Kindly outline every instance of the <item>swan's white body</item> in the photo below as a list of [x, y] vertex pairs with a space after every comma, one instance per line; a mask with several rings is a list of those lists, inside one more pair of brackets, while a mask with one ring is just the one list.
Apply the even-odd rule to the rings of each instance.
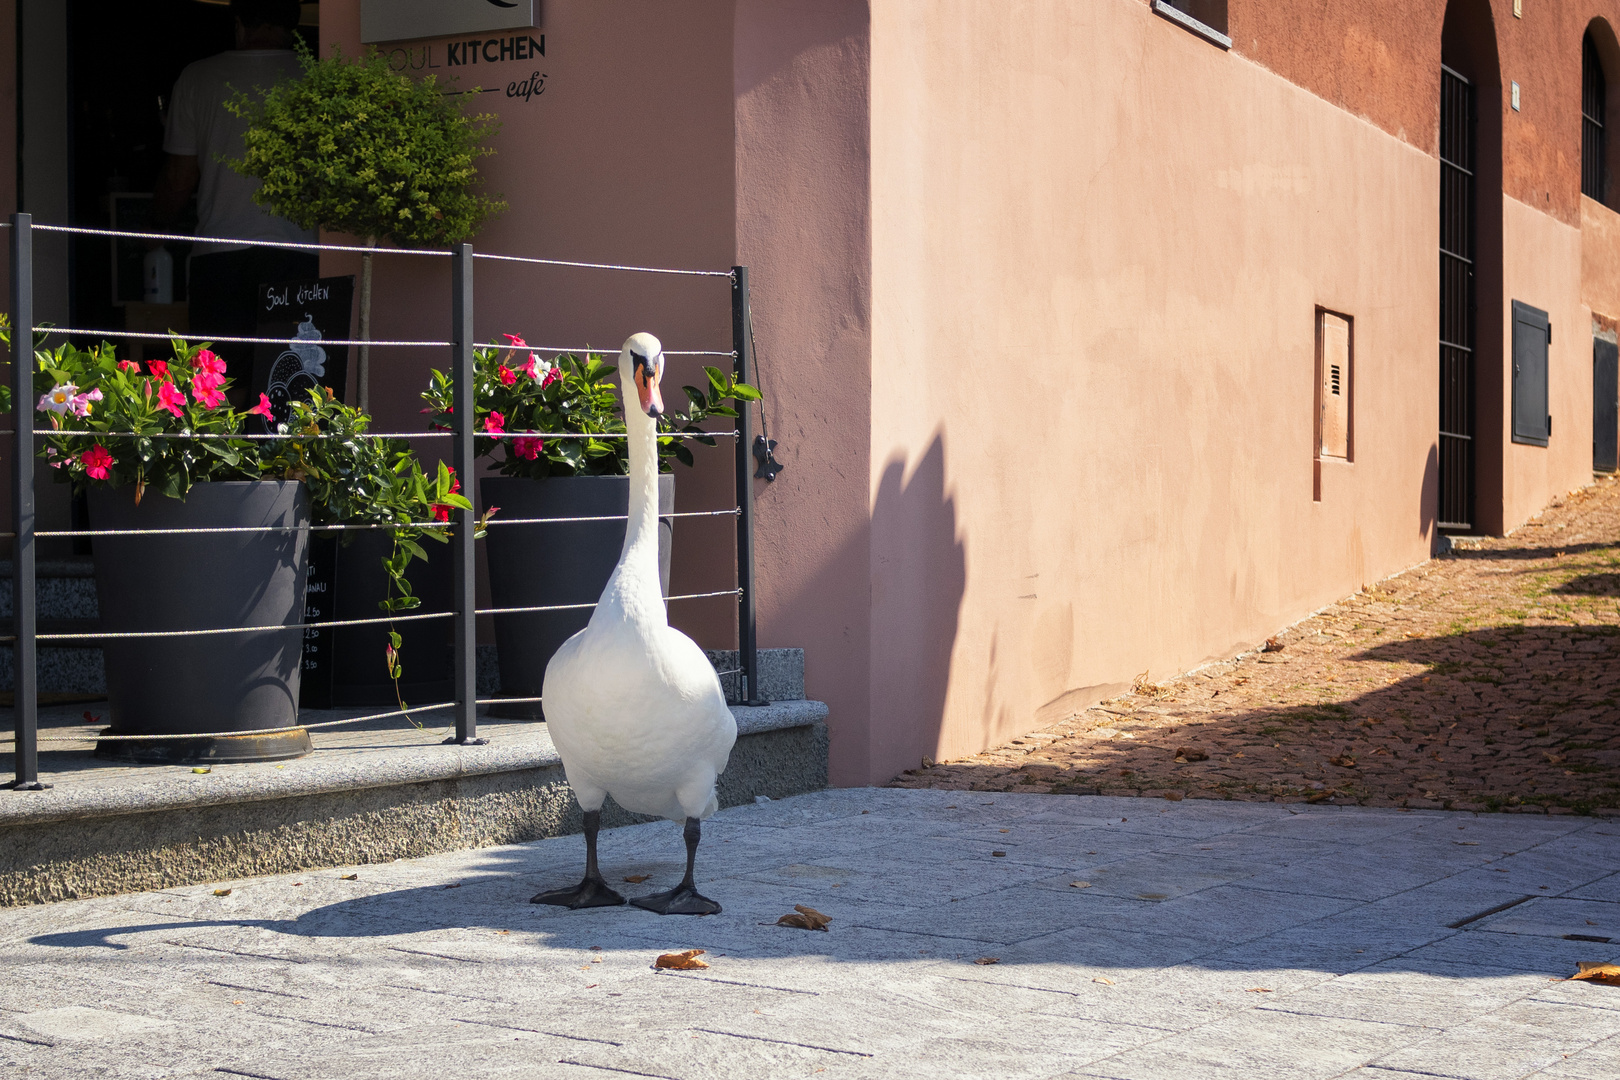
[[725, 767], [738, 733], [714, 668], [696, 642], [669, 626], [659, 580], [656, 420], [631, 404], [638, 396], [632, 381], [631, 351], [662, 360], [658, 339], [638, 333], [623, 348], [620, 367], [629, 440], [629, 521], [622, 555], [585, 629], [568, 639], [549, 662], [542, 690], [548, 728], [580, 805], [587, 811], [599, 810], [607, 793], [626, 810], [681, 821], [709, 816], [717, 809], [716, 780]]

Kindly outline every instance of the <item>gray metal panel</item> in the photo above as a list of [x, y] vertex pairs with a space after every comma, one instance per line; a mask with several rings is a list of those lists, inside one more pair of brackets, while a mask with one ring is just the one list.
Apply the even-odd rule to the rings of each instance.
[[1514, 442], [1546, 446], [1550, 436], [1550, 417], [1548, 413], [1548, 347], [1550, 339], [1549, 313], [1514, 300], [1513, 305], [1512, 362], [1512, 438]]
[[361, 40], [366, 43], [405, 40], [526, 28], [538, 26], [539, 0], [361, 0]]
[[1594, 395], [1593, 427], [1593, 467], [1595, 471], [1613, 472], [1620, 466], [1620, 345], [1600, 339], [1594, 339], [1593, 391]]

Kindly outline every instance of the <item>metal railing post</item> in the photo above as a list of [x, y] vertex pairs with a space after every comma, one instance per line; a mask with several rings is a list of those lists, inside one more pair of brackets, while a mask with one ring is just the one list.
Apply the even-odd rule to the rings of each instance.
[[[739, 611], [738, 635], [740, 664], [743, 680], [742, 700], [749, 705], [767, 705], [759, 690], [758, 659], [754, 582], [754, 501], [751, 457], [752, 447], [752, 429], [749, 410], [745, 401], [738, 410], [736, 446], [736, 491], [739, 510], [737, 544], [737, 576]], [[733, 266], [732, 271], [732, 318], [735, 377], [740, 381], [749, 382], [753, 368], [748, 270], [747, 266]]]
[[[454, 248], [452, 272], [452, 365], [454, 412], [452, 420], [453, 463], [463, 494], [476, 503], [474, 430], [476, 414], [474, 356], [473, 248], [464, 242]], [[456, 510], [450, 548], [454, 582], [454, 645], [453, 649], [456, 734], [446, 742], [473, 746], [487, 742], [477, 736], [475, 523], [476, 511]]]
[[45, 786], [38, 779], [35, 566], [35, 517], [33, 429], [33, 302], [31, 214], [13, 213], [12, 218], [11, 275], [13, 424], [15, 431], [13, 451], [12, 506], [15, 535], [13, 553], [14, 695], [15, 738], [14, 747], [15, 790], [42, 790]]

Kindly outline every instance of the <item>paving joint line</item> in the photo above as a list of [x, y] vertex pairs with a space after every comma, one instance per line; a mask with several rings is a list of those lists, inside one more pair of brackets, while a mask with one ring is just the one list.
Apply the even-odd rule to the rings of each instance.
[[689, 1030], [722, 1036], [796, 1047], [831, 1053], [868, 1058], [875, 1057], [872, 1053], [828, 1047], [756, 1035], [702, 1028], [690, 1028]]

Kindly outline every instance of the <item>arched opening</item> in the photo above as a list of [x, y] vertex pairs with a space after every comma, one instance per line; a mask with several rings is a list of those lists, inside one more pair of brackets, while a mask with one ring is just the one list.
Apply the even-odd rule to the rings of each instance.
[[1495, 37], [1489, 0], [1449, 0], [1443, 29], [1438, 144], [1440, 162], [1439, 461], [1437, 527], [1448, 532], [1500, 532], [1503, 526], [1501, 499], [1502, 408], [1501, 153], [1501, 86]]
[[1620, 173], [1620, 131], [1610, 130], [1620, 119], [1620, 103], [1614, 100], [1620, 92], [1620, 41], [1606, 19], [1596, 17], [1587, 27], [1582, 38], [1582, 162], [1581, 193], [1613, 209], [1620, 200], [1620, 187], [1614, 180]]

